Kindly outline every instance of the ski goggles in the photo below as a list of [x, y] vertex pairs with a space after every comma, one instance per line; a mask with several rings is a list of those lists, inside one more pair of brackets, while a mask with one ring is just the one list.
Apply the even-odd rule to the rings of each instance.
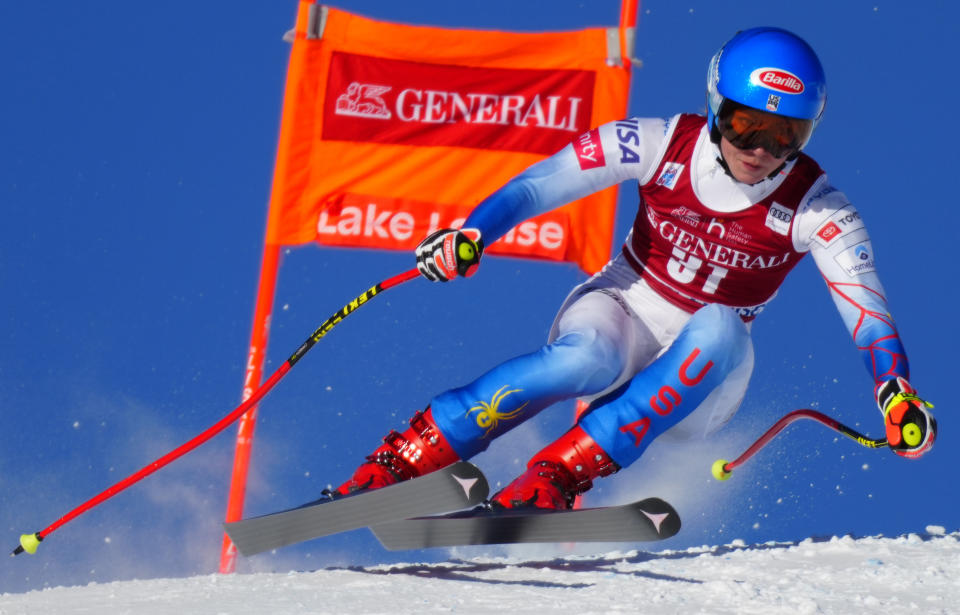
[[749, 107], [727, 100], [723, 105], [717, 119], [717, 124], [720, 134], [736, 148], [746, 150], [762, 148], [776, 158], [787, 157], [798, 152], [808, 141], [814, 126], [813, 120], [807, 120], [777, 115]]

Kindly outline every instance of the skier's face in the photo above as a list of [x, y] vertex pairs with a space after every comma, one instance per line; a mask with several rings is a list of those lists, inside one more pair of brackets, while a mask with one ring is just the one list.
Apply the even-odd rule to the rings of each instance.
[[766, 150], [761, 147], [750, 149], [740, 149], [736, 147], [723, 137], [720, 142], [721, 153], [728, 166], [730, 173], [737, 181], [751, 185], [763, 180], [781, 166], [786, 161], [787, 155], [780, 157], [775, 157]]

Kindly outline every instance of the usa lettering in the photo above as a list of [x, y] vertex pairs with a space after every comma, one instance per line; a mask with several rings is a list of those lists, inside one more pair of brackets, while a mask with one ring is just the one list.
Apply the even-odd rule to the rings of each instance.
[[[676, 375], [679, 381], [679, 388], [685, 391], [698, 385], [715, 365], [713, 361], [708, 360], [699, 368], [693, 367], [702, 350], [695, 347], [680, 366]], [[659, 416], [668, 416], [679, 407], [683, 400], [682, 394], [672, 384], [664, 384], [649, 400], [650, 408]], [[619, 427], [619, 432], [633, 436], [633, 446], [639, 447], [651, 424], [651, 419], [645, 416], [638, 420]]]
[[651, 422], [649, 417], [644, 417], [639, 420], [620, 427], [619, 432], [626, 434], [631, 434], [634, 439], [634, 446], [639, 447], [642, 440], [649, 428]]
[[[697, 373], [691, 373], [692, 365], [702, 351], [698, 348], [694, 348], [680, 367], [677, 374], [682, 385], [692, 388], [701, 382], [714, 365], [713, 361], [708, 360]], [[681, 395], [672, 385], [663, 385], [657, 394], [650, 399], [650, 406], [659, 416], [667, 416], [675, 410], [682, 401]]]

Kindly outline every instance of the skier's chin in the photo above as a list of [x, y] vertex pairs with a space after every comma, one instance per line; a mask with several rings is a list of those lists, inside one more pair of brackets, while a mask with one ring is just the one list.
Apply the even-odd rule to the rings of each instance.
[[725, 138], [721, 140], [721, 151], [729, 169], [731, 176], [739, 182], [751, 185], [760, 182], [776, 171], [785, 161], [787, 157], [777, 158], [760, 148], [752, 150], [741, 150], [729, 143]]
[[752, 185], [761, 181], [767, 177], [772, 170], [766, 171], [764, 167], [756, 165], [752, 165], [741, 162], [739, 165], [735, 164], [731, 164], [731, 173], [736, 180], [742, 183]]

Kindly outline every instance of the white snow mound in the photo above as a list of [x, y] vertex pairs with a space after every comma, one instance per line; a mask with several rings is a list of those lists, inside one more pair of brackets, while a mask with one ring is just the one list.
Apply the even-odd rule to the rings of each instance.
[[960, 589], [956, 574], [960, 567], [960, 532], [940, 531], [920, 536], [810, 539], [797, 543], [772, 543], [748, 545], [738, 540], [729, 545], [660, 552], [629, 551], [538, 560], [516, 556], [457, 558], [458, 550], [444, 563], [327, 568], [309, 572], [239, 574], [128, 581], [0, 595], [1, 614], [135, 613], [139, 615], [203, 614], [385, 613], [488, 613], [506, 610], [516, 613], [652, 613], [661, 614], [726, 613], [737, 614], [872, 613], [883, 612], [958, 613]]

